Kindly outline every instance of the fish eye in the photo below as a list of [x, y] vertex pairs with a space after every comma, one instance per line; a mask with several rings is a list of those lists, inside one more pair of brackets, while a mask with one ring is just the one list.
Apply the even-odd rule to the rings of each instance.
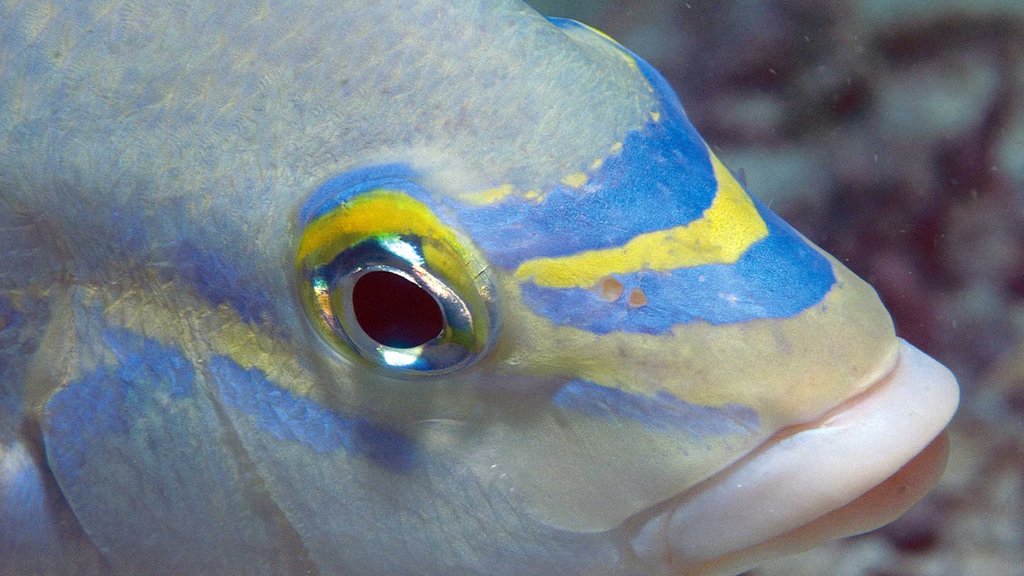
[[469, 242], [439, 220], [427, 206], [397, 190], [374, 190], [357, 196], [307, 223], [300, 244], [298, 262], [300, 289], [307, 314], [322, 337], [346, 357], [368, 362], [397, 375], [443, 373], [466, 367], [485, 353], [496, 329], [493, 298], [494, 292], [487, 266]]
[[363, 333], [378, 344], [394, 348], [412, 348], [423, 345], [440, 336], [443, 332], [445, 317], [439, 304], [428, 290], [398, 270], [384, 269], [373, 269], [359, 276], [352, 287], [351, 304], [357, 324]]

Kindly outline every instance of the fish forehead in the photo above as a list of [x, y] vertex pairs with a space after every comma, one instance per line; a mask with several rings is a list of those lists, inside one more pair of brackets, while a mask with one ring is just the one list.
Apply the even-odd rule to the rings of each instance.
[[[0, 131], [11, 151], [46, 143], [50, 162], [77, 165], [77, 186], [93, 186], [113, 198], [203, 197], [207, 210], [224, 203], [256, 213], [292, 212], [296, 197], [307, 194], [315, 184], [364, 158], [411, 150], [419, 163], [439, 154], [459, 165], [460, 179], [484, 176], [531, 185], [578, 169], [642, 119], [641, 78], [614, 72], [628, 64], [605, 58], [598, 48], [573, 42], [524, 5], [509, 1], [447, 3], [404, 1], [363, 4], [350, 2], [240, 3], [82, 3], [54, 7], [41, 16], [29, 2], [4, 8], [6, 53], [18, 55], [0, 70], [4, 78]], [[439, 29], [451, 31], [441, 43], [432, 34]], [[5, 161], [23, 160], [20, 154], [10, 154]]]

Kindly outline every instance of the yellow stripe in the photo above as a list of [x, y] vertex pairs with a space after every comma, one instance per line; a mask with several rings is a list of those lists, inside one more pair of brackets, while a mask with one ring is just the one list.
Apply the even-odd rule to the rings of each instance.
[[481, 191], [460, 195], [459, 199], [464, 201], [472, 205], [484, 205], [497, 204], [517, 192], [511, 184], [503, 184], [499, 186]]
[[589, 251], [561, 257], [536, 259], [525, 262], [516, 270], [515, 277], [520, 280], [531, 279], [536, 285], [555, 288], [592, 287], [608, 274], [626, 274], [643, 270], [669, 271], [679, 268], [710, 264], [732, 264], [753, 244], [767, 235], [767, 227], [753, 203], [736, 180], [709, 150], [718, 190], [713, 202], [700, 219], [678, 227], [638, 235], [620, 247]]
[[358, 196], [331, 212], [310, 223], [302, 237], [297, 257], [300, 262], [308, 261], [316, 266], [328, 262], [345, 249], [367, 238], [384, 234], [412, 235], [425, 239], [434, 239], [453, 247], [462, 245], [453, 232], [446, 226], [423, 204], [399, 191], [381, 189]]
[[294, 348], [295, 342], [288, 342], [269, 334], [263, 326], [248, 323], [231, 307], [225, 304], [215, 307], [193, 293], [190, 288], [155, 277], [140, 278], [137, 285], [120, 286], [115, 290], [107, 286], [97, 288], [97, 297], [111, 303], [104, 311], [104, 319], [111, 324], [154, 339], [162, 344], [177, 347], [189, 358], [198, 365], [214, 354], [226, 356], [245, 369], [256, 368], [265, 373], [274, 384], [301, 396], [309, 396], [320, 399], [323, 391], [318, 389], [315, 375], [305, 368]]
[[566, 176], [561, 180], [563, 184], [572, 188], [580, 188], [587, 182], [588, 176], [583, 172], [576, 172]]

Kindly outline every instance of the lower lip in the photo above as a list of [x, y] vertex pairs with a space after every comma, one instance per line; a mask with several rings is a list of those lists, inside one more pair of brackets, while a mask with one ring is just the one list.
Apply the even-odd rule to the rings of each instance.
[[803, 552], [823, 542], [868, 532], [893, 521], [905, 513], [922, 499], [940, 479], [945, 468], [949, 450], [949, 440], [947, 432], [943, 432], [916, 456], [890, 477], [848, 504], [830, 512], [796, 529], [750, 548], [702, 564], [685, 566], [684, 574], [705, 575], [738, 573], [770, 558]]
[[941, 473], [947, 441], [940, 434], [957, 407], [958, 390], [955, 379], [948, 369], [907, 343], [900, 340], [900, 354], [893, 371], [869, 389], [817, 421], [788, 429], [696, 490], [668, 502], [637, 531], [632, 542], [639, 556], [668, 562], [673, 570], [686, 568], [686, 574], [718, 574], [718, 569], [707, 572], [697, 567], [726, 565], [739, 567], [755, 563], [759, 557], [772, 556], [804, 549], [829, 539], [869, 530], [895, 518], [920, 498]]

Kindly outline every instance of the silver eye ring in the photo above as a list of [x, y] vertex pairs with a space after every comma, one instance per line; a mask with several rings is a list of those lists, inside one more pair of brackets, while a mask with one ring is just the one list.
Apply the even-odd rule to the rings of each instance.
[[448, 372], [464, 367], [480, 356], [490, 339], [491, 325], [486, 297], [493, 292], [488, 289], [464, 299], [447, 279], [432, 271], [423, 253], [422, 245], [416, 238], [394, 235], [382, 235], [368, 238], [344, 250], [325, 264], [306, 270], [305, 284], [311, 288], [310, 303], [321, 326], [329, 336], [340, 341], [362, 358], [397, 373], [412, 374]]

